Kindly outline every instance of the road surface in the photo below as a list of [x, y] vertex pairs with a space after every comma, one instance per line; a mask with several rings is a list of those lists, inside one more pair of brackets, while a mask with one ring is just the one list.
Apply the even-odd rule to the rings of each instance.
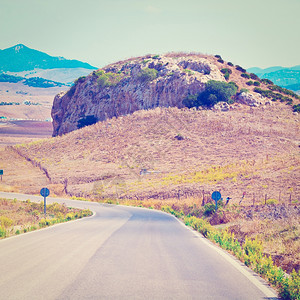
[[[47, 202], [65, 202], [67, 206], [90, 209], [95, 212], [94, 216], [5, 239], [0, 241], [0, 299], [145, 299], [276, 299], [276, 294], [259, 278], [238, 262], [213, 245], [200, 235], [195, 233], [173, 217], [162, 212], [138, 208], [108, 205], [101, 205], [97, 203], [59, 199], [47, 197]], [[15, 198], [23, 200], [42, 201], [43, 197], [0, 193], [0, 197]]]

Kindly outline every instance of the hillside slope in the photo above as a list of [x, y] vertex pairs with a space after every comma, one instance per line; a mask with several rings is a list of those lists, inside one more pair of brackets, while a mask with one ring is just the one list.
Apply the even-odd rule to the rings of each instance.
[[27, 145], [21, 145], [15, 148], [18, 153], [47, 171], [52, 184], [64, 185], [64, 190], [73, 195], [100, 198], [120, 197], [141, 199], [154, 198], [162, 199], [193, 196], [200, 198], [204, 190], [209, 193], [214, 190], [221, 190], [224, 195], [233, 197], [233, 203], [238, 202], [243, 192], [247, 192], [247, 201], [261, 201], [266, 197], [280, 199], [284, 201], [299, 199], [299, 161], [299, 114], [293, 114], [289, 107], [280, 102], [267, 107], [253, 108], [236, 104], [227, 112], [204, 110], [169, 108], [158, 108], [147, 111], [141, 110], [127, 116], [107, 120], [58, 137]]

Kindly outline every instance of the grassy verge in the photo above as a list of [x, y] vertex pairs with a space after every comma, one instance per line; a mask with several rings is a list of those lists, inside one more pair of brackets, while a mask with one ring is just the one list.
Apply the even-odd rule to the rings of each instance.
[[64, 205], [56, 203], [48, 204], [47, 207], [47, 214], [45, 218], [44, 213], [44, 206], [43, 202], [38, 203], [28, 200], [25, 202], [9, 199], [0, 198], [0, 239], [15, 235], [32, 231], [59, 223], [65, 222], [92, 215], [91, 210], [84, 210], [69, 208]]
[[282, 299], [300, 299], [300, 272], [292, 271], [290, 275], [287, 275], [282, 269], [282, 268], [275, 265], [271, 257], [263, 254], [263, 243], [256, 238], [252, 239], [245, 238], [245, 242], [242, 244], [236, 239], [234, 233], [229, 232], [227, 229], [219, 229], [214, 227], [208, 222], [202, 218], [198, 218], [194, 216], [188, 216], [181, 212], [175, 210], [168, 206], [163, 206], [161, 210], [172, 214], [179, 218], [183, 219], [186, 225], [191, 227], [201, 233], [207, 238], [217, 244], [222, 248], [228, 251], [234, 255], [240, 260], [266, 280], [278, 290], [279, 294]]

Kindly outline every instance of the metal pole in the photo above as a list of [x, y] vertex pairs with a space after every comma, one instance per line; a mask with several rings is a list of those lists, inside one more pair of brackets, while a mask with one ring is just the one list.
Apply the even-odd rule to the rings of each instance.
[[44, 197], [44, 214], [46, 218], [46, 197]]

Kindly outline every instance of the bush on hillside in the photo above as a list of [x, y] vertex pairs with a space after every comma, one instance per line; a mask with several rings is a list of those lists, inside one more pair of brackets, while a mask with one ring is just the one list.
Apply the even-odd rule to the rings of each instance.
[[293, 111], [296, 112], [300, 112], [300, 104], [295, 105], [293, 107]]
[[245, 78], [250, 79], [250, 75], [246, 73], [242, 73], [241, 76], [241, 77]]
[[250, 73], [250, 77], [251, 79], [259, 81], [260, 80], [258, 76], [256, 74], [252, 73]]
[[258, 81], [254, 81], [253, 85], [256, 86], [260, 86], [260, 82]]
[[229, 78], [231, 73], [232, 73], [232, 70], [227, 68], [223, 68], [222, 70], [221, 68], [221, 73], [225, 74], [224, 75], [224, 78], [228, 81]]
[[273, 85], [274, 84], [271, 80], [264, 78], [260, 80], [262, 81], [261, 82], [268, 85], [268, 84]]
[[254, 84], [254, 82], [250, 80], [251, 81], [247, 81], [246, 84], [250, 86]]
[[100, 70], [94, 73], [98, 78], [97, 81], [100, 87], [102, 88], [111, 86], [115, 86], [121, 80], [121, 76], [120, 74], [116, 74], [111, 72], [107, 72], [107, 74], [104, 70]]
[[143, 69], [142, 68], [137, 76], [138, 80], [142, 82], [149, 82], [157, 78], [158, 71], [154, 69], [146, 68]]
[[236, 70], [237, 70], [243, 73], [246, 73], [246, 69], [245, 69], [238, 65], [236, 65]]
[[231, 62], [226, 63], [230, 66], [233, 66], [233, 63]]
[[209, 108], [214, 106], [217, 103], [222, 101], [227, 103], [232, 101], [231, 97], [236, 94], [237, 88], [235, 84], [231, 83], [227, 83], [219, 81], [209, 80], [205, 86], [205, 90], [197, 95], [190, 95], [183, 100], [183, 104], [189, 108], [193, 107], [197, 107], [201, 106]]

